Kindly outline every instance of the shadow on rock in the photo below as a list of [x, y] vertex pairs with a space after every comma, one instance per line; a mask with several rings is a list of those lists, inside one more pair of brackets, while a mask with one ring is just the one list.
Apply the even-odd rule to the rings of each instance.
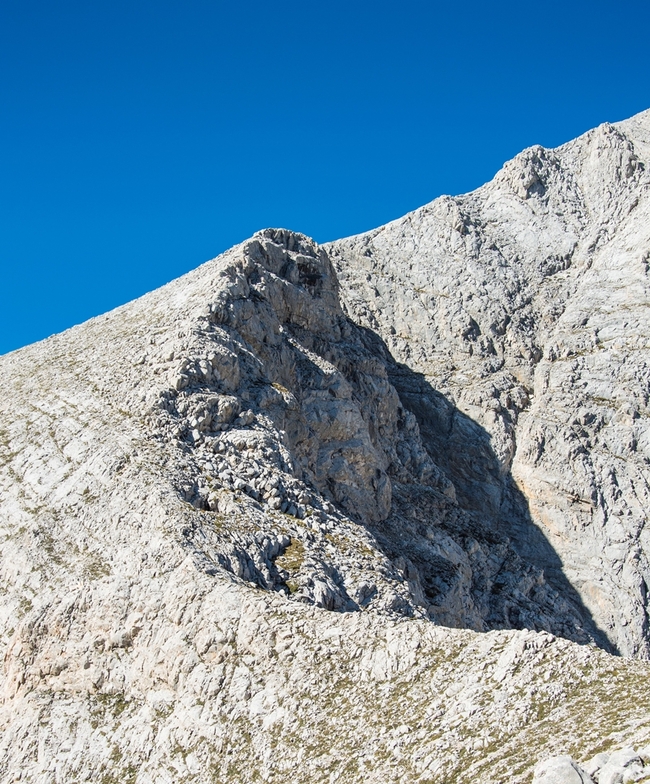
[[381, 338], [368, 328], [362, 328], [366, 346], [385, 361], [390, 382], [396, 390], [403, 406], [416, 417], [424, 446], [435, 463], [454, 485], [456, 496], [455, 502], [432, 487], [398, 481], [392, 476], [393, 501], [390, 516], [381, 523], [368, 525], [383, 552], [399, 565], [417, 603], [426, 608], [428, 616], [436, 622], [453, 627], [467, 627], [483, 631], [509, 628], [542, 630], [583, 644], [592, 642], [613, 654], [618, 652], [597, 624], [564, 572], [560, 558], [530, 514], [528, 504], [509, 471], [505, 471], [492, 448], [490, 434], [429, 384], [424, 376], [395, 361]]

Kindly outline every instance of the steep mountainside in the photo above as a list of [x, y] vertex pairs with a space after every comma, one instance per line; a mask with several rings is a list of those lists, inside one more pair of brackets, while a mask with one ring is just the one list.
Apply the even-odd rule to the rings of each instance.
[[[509, 533], [523, 559], [544, 568], [551, 583], [568, 578], [597, 625], [621, 654], [649, 656], [648, 604], [650, 533], [646, 527], [650, 502], [649, 483], [650, 315], [650, 111], [615, 126], [604, 125], [555, 150], [532, 147], [507, 164], [491, 183], [466, 196], [441, 199], [376, 231], [334, 243], [329, 249], [340, 278], [345, 309], [355, 321], [378, 332], [396, 360], [422, 376], [391, 377], [405, 406], [416, 415], [428, 452], [454, 484], [462, 506], [477, 510], [490, 527]], [[481, 435], [466, 436], [456, 410], [470, 416]], [[513, 496], [523, 496], [525, 504], [513, 504]]]
[[557, 150], [531, 149], [505, 166], [492, 183], [467, 196], [442, 199], [380, 230], [321, 247], [302, 235], [272, 228], [134, 303], [0, 359], [4, 393], [0, 400], [0, 697], [0, 782], [268, 782], [527, 781], [540, 756], [562, 752], [584, 759], [602, 748], [650, 740], [647, 601], [648, 383], [646, 314], [650, 257], [649, 175], [650, 112], [617, 126], [604, 126]]

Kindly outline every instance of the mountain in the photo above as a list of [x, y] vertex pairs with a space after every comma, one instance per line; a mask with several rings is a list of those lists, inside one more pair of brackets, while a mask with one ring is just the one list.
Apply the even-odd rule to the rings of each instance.
[[299, 233], [271, 228], [151, 294], [52, 338], [0, 358], [0, 526], [1, 780], [39, 782], [280, 782], [289, 777], [306, 782], [524, 782], [540, 759], [562, 752], [584, 759], [599, 751], [649, 741], [648, 517], [649, 430], [650, 111], [616, 125], [604, 125], [555, 150], [533, 147], [506, 164], [493, 181], [467, 196], [442, 198], [378, 230], [321, 246]]
[[[424, 386], [396, 380], [398, 392], [418, 418], [427, 449], [456, 486], [462, 506], [476, 511], [494, 528], [507, 531], [526, 560], [542, 566], [552, 582], [567, 579], [600, 630], [622, 655], [649, 657], [647, 594], [650, 574], [648, 533], [650, 434], [647, 417], [650, 392], [649, 333], [650, 202], [648, 195], [650, 148], [650, 112], [616, 125], [604, 125], [553, 151], [534, 146], [506, 164], [492, 182], [464, 197], [439, 199], [404, 218], [368, 234], [332, 244], [346, 310], [356, 322], [379, 333], [398, 363], [419, 374]], [[469, 438], [455, 418], [457, 410], [474, 420]], [[471, 450], [482, 443], [482, 456]]]

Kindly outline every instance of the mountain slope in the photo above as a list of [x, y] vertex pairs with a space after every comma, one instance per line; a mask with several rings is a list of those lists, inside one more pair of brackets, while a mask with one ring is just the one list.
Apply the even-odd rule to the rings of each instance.
[[[479, 509], [492, 525], [504, 529], [517, 541], [518, 551], [557, 580], [561, 569], [612, 644], [623, 654], [649, 656], [647, 591], [650, 579], [647, 521], [650, 448], [648, 414], [650, 388], [648, 303], [650, 299], [650, 235], [649, 160], [650, 111], [616, 126], [604, 125], [557, 149], [530, 148], [507, 164], [491, 183], [466, 196], [441, 199], [374, 232], [333, 243], [329, 249], [341, 281], [344, 304], [353, 319], [379, 332], [397, 360], [422, 373], [428, 384], [487, 431], [497, 462], [498, 470], [457, 453], [458, 432], [430, 396], [402, 394], [418, 418], [428, 451], [452, 480], [464, 505]], [[513, 514], [510, 472], [526, 502], [525, 514]]]
[[322, 248], [302, 235], [270, 229], [153, 293], [67, 332], [0, 358], [5, 393], [0, 399], [0, 651], [3, 655], [0, 760], [1, 781], [279, 781], [298, 770], [303, 781], [524, 781], [540, 755], [565, 751], [584, 758], [602, 746], [647, 740], [647, 664], [613, 657], [606, 650], [647, 657], [645, 505], [647, 484], [645, 317], [648, 236], [647, 158], [650, 114], [616, 127], [605, 126], [555, 151], [527, 150], [478, 192], [454, 199], [444, 198], [384, 228]]

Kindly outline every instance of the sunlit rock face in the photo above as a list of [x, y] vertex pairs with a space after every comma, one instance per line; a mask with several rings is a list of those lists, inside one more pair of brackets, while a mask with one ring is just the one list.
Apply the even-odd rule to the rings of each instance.
[[554, 151], [533, 147], [505, 165], [492, 182], [465, 197], [444, 197], [376, 231], [320, 247], [304, 235], [269, 228], [182, 278], [126, 306], [0, 359], [0, 654], [0, 780], [54, 783], [95, 779], [103, 782], [394, 781], [529, 781], [540, 757], [564, 756], [537, 769], [540, 776], [560, 765], [583, 771], [567, 754], [586, 760], [609, 743], [639, 747], [648, 739], [648, 541], [648, 319], [650, 251], [650, 112], [615, 126], [605, 125]]
[[[530, 148], [505, 165], [492, 182], [465, 196], [442, 198], [376, 231], [334, 243], [328, 248], [340, 277], [343, 305], [353, 320], [379, 332], [395, 359], [421, 374], [429, 386], [478, 424], [487, 436], [493, 462], [476, 458], [457, 446], [476, 444], [435, 408], [435, 395], [405, 394], [404, 401], [416, 413], [428, 452], [454, 484], [460, 505], [478, 510], [494, 526], [509, 533], [524, 559], [543, 565], [551, 582], [561, 571], [612, 645], [625, 655], [648, 657], [650, 650], [647, 600], [650, 542], [648, 535], [650, 432], [648, 428], [650, 260], [650, 113], [646, 112], [616, 126], [606, 124], [557, 149]], [[527, 524], [513, 512], [513, 492], [523, 498]]]

